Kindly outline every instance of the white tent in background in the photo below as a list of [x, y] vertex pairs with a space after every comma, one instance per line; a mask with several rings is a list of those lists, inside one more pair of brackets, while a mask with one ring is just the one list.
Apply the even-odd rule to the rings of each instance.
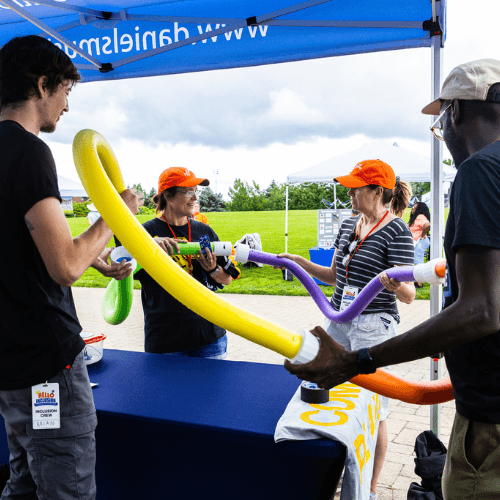
[[[395, 143], [391, 144], [386, 141], [372, 141], [353, 151], [335, 157], [296, 173], [288, 175], [287, 180], [288, 184], [307, 182], [332, 182], [335, 177], [348, 174], [359, 161], [370, 159], [379, 159], [390, 165], [398, 177], [407, 182], [429, 182], [431, 178], [431, 159], [400, 147]], [[454, 179], [456, 172], [454, 168], [443, 164], [444, 181], [450, 182]]]
[[85, 190], [83, 186], [80, 182], [74, 181], [58, 175], [58, 184], [61, 196], [64, 197], [89, 197]]
[[431, 200], [431, 193], [429, 192], [422, 194], [421, 201], [425, 203], [429, 206], [430, 206]]

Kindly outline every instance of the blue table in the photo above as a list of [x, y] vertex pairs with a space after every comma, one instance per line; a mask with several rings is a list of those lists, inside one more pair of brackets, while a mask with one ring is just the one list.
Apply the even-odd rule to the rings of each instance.
[[[103, 361], [89, 367], [90, 381], [100, 383], [93, 393], [99, 422], [96, 432], [98, 500], [146, 500], [215, 498], [223, 500], [298, 499], [329, 500], [339, 479], [345, 459], [345, 447], [336, 442], [323, 439], [317, 440], [274, 443], [274, 430], [277, 422], [298, 386], [298, 381], [281, 366], [255, 363], [187, 358], [105, 349]], [[0, 437], [0, 457], [5, 449], [5, 434]]]
[[[335, 248], [330, 248], [326, 249], [318, 246], [309, 249], [310, 261], [316, 264], [323, 265], [321, 266], [331, 267], [333, 257], [335, 252]], [[332, 286], [332, 285], [323, 282], [313, 277], [314, 281], [319, 285]]]

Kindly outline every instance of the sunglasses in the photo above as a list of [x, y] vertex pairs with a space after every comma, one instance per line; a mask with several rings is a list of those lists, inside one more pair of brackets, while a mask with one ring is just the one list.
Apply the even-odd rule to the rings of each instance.
[[349, 261], [357, 247], [359, 242], [356, 238], [355, 232], [353, 231], [350, 235], [348, 241], [344, 246], [342, 251], [343, 253], [343, 265], [345, 266]]

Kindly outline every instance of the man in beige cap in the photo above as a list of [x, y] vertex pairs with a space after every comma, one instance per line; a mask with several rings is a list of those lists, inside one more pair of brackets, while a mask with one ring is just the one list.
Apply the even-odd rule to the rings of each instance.
[[456, 401], [456, 413], [443, 478], [444, 500], [472, 498], [486, 500], [499, 498], [500, 483], [500, 219], [497, 215], [500, 211], [500, 60], [484, 59], [457, 66], [449, 75], [443, 85], [440, 97], [422, 110], [423, 114], [440, 115], [430, 128], [439, 140], [444, 140], [454, 159], [458, 172], [452, 188], [444, 245], [447, 261], [449, 293], [445, 295], [445, 308], [441, 313], [404, 334], [373, 347], [356, 351], [346, 351], [318, 326], [312, 332], [320, 339], [321, 347], [316, 359], [304, 365], [293, 365], [286, 361], [285, 366], [291, 373], [325, 388], [333, 387], [361, 373], [373, 373], [377, 367], [407, 362], [444, 351]]

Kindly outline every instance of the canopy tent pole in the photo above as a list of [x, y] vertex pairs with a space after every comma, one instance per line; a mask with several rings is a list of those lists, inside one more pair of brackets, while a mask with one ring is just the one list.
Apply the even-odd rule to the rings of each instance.
[[289, 191], [289, 186], [287, 182], [286, 184], [286, 197], [285, 218], [285, 253], [287, 253], [288, 235], [288, 211]]
[[337, 201], [336, 188], [336, 184], [334, 181], [334, 197], [335, 205], [335, 209], [337, 209]]
[[[444, 210], [443, 177], [443, 167], [441, 142], [431, 133], [431, 204], [431, 244], [430, 249], [431, 259], [442, 258], [443, 244]], [[442, 76], [442, 31], [431, 37], [432, 45], [431, 50], [432, 66], [432, 100], [439, 98]], [[430, 317], [436, 316], [441, 310], [442, 306], [442, 286], [433, 284], [430, 288]], [[430, 409], [430, 428], [439, 438], [440, 432], [440, 405], [433, 405]], [[436, 352], [436, 356], [430, 359], [431, 380], [441, 379], [441, 362]], [[434, 18], [436, 0], [432, 0]], [[438, 117], [433, 117], [433, 121]]]

